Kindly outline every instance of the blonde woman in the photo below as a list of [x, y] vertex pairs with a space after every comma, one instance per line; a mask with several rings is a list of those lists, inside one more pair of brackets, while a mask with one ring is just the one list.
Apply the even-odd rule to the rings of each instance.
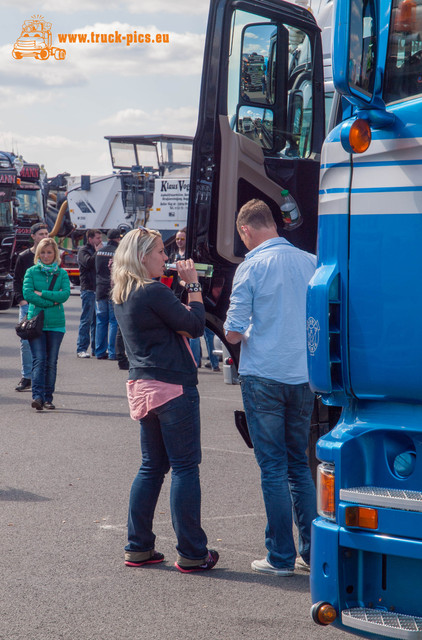
[[[45, 238], [38, 243], [34, 258], [34, 266], [28, 269], [25, 274], [22, 291], [23, 298], [29, 302], [28, 315], [28, 320], [37, 315], [40, 311], [44, 309], [44, 324], [41, 336], [29, 341], [33, 360], [32, 377], [32, 407], [39, 411], [45, 409], [54, 410], [53, 397], [56, 379], [58, 355], [65, 331], [65, 318], [63, 304], [70, 296], [70, 284], [67, 272], [59, 266], [60, 259], [58, 246], [53, 238]], [[55, 275], [56, 276], [53, 288], [48, 290]]]
[[129, 232], [122, 239], [115, 253], [112, 269], [113, 290], [112, 295], [116, 317], [122, 333], [130, 366], [127, 386], [131, 417], [140, 421], [142, 464], [133, 482], [130, 494], [128, 524], [128, 543], [125, 549], [125, 565], [135, 567], [162, 562], [165, 556], [155, 550], [155, 536], [152, 529], [154, 513], [165, 474], [172, 468], [170, 503], [173, 525], [177, 538], [178, 557], [175, 563], [176, 568], [184, 573], [209, 570], [218, 562], [218, 552], [207, 549], [207, 538], [201, 526], [199, 466], [201, 458], [199, 400], [197, 389], [197, 369], [186, 337], [199, 337], [204, 331], [205, 315], [198, 277], [192, 260], [178, 261], [178, 272], [188, 291], [188, 307], [184, 306], [169, 288], [155, 279], [163, 275], [166, 265], [166, 255], [160, 232], [141, 228]]

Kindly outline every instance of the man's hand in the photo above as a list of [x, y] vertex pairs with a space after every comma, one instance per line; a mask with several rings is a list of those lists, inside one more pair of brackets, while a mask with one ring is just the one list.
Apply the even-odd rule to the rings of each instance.
[[25, 300], [21, 300], [18, 304], [18, 306], [23, 306], [29, 303]]
[[242, 341], [243, 337], [243, 334], [233, 331], [227, 331], [226, 334], [226, 338], [228, 343], [233, 344], [237, 344]]

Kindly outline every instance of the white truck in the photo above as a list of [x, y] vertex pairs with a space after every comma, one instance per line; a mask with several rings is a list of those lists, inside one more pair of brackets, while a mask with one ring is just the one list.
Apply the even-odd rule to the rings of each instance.
[[190, 170], [193, 138], [186, 136], [159, 135], [105, 136], [109, 143], [112, 165], [114, 173], [101, 177], [82, 176], [77, 179], [70, 179], [67, 200], [71, 222], [79, 229], [98, 228], [104, 231], [113, 228], [135, 228], [140, 225], [150, 227], [160, 231], [165, 241], [186, 225], [189, 195]]

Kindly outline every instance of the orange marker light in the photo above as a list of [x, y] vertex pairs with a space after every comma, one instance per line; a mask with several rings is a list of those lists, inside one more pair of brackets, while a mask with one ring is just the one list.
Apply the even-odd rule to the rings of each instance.
[[320, 464], [317, 469], [317, 510], [320, 515], [329, 519], [335, 520], [335, 474], [333, 465]]
[[330, 604], [326, 602], [319, 602], [314, 604], [311, 608], [311, 616], [315, 623], [324, 626], [328, 625], [334, 622], [337, 616], [337, 613], [334, 607]]
[[367, 121], [363, 119], [359, 118], [354, 121], [350, 128], [349, 135], [349, 141], [351, 148], [354, 153], [362, 153], [366, 151], [369, 147], [371, 142], [371, 130], [369, 125]]
[[346, 526], [353, 527], [357, 527], [371, 529], [378, 529], [378, 512], [376, 509], [364, 507], [352, 506], [354, 507], [346, 507], [346, 513], [345, 518]]

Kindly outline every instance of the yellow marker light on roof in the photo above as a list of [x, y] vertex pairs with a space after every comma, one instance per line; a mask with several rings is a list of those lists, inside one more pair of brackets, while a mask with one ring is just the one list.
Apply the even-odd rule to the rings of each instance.
[[346, 507], [345, 520], [346, 526], [353, 527], [357, 527], [369, 529], [378, 529], [378, 512], [376, 509], [365, 507], [354, 506], [352, 507]]
[[369, 147], [371, 142], [371, 130], [368, 121], [360, 118], [356, 119], [350, 127], [349, 136], [349, 141], [351, 149], [355, 153], [362, 153], [366, 151]]

